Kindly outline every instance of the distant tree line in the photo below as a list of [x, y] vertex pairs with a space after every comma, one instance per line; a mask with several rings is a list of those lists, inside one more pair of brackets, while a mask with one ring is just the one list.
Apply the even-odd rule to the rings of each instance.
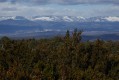
[[4, 37], [0, 39], [0, 80], [119, 80], [119, 41], [106, 41], [100, 40], [98, 39], [94, 41], [90, 41], [82, 42], [81, 39], [81, 35], [82, 31], [78, 31], [76, 28], [72, 34], [71, 35], [69, 31], [67, 31], [65, 36], [63, 37], [56, 37], [49, 39], [43, 39], [35, 40], [37, 39], [19, 40], [12, 40], [7, 37]]

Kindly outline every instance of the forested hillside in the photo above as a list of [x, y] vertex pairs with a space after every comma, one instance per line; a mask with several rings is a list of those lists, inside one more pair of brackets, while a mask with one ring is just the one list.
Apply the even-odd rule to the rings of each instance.
[[91, 41], [82, 42], [81, 39], [81, 31], [77, 31], [77, 29], [76, 28], [72, 34], [71, 35], [69, 31], [67, 31], [65, 36], [63, 37], [56, 37], [49, 39], [40, 39], [16, 40], [12, 40], [6, 37], [1, 38], [0, 43], [0, 80], [119, 80], [119, 41], [105, 41], [97, 39], [97, 40], [91, 42]]

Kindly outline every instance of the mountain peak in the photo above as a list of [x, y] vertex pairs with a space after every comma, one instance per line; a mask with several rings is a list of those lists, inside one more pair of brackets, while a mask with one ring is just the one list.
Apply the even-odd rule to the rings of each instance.
[[21, 16], [17, 16], [13, 19], [18, 20], [27, 20], [25, 17]]

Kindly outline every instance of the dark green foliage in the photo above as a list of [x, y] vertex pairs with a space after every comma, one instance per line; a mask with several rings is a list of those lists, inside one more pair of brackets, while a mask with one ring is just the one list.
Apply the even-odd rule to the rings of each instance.
[[55, 37], [51, 39], [43, 39], [37, 40], [33, 39], [25, 40], [11, 40], [7, 37], [3, 37], [0, 41], [0, 80], [118, 80], [119, 78], [119, 42], [117, 41], [114, 42], [110, 41], [103, 41], [98, 39], [95, 41], [91, 42], [89, 41], [85, 42], [81, 42], [81, 35], [82, 31], [77, 32], [77, 29], [75, 29], [71, 36], [70, 31], [67, 31], [65, 37]]

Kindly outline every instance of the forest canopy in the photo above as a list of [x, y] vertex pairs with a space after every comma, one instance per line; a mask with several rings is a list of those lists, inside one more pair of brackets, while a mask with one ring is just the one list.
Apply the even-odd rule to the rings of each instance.
[[64, 37], [60, 37], [58, 36], [53, 38], [47, 39], [41, 39], [13, 40], [7, 37], [4, 37], [0, 39], [0, 80], [118, 80], [119, 78], [119, 41], [105, 41], [98, 39], [94, 41], [89, 41], [83, 42], [81, 41], [82, 37], [81, 38], [82, 31], [78, 31], [76, 28], [72, 34], [68, 31], [67, 31], [65, 36]]

